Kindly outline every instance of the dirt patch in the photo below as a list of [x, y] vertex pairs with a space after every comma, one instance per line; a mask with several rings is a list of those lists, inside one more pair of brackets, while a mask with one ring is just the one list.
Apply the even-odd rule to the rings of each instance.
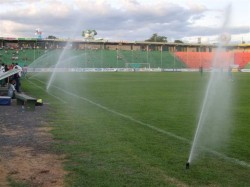
[[[6, 179], [7, 175], [7, 172], [1, 163], [0, 166], [0, 174], [1, 172], [0, 179], [0, 186], [4, 186], [2, 187], [7, 186], [8, 186], [8, 183]], [[2, 160], [1, 161], [2, 163]]]
[[64, 186], [63, 180], [66, 173], [63, 169], [62, 164], [64, 160], [64, 156], [52, 152], [51, 146], [53, 142], [51, 134], [49, 133], [52, 129], [47, 122], [44, 121], [47, 109], [46, 105], [38, 107], [37, 106], [34, 112], [22, 111], [21, 107], [17, 106], [13, 99], [11, 106], [0, 106], [0, 113], [1, 111], [0, 121], [0, 186], [8, 186], [8, 177], [17, 182], [25, 183], [35, 187], [59, 187]]
[[11, 147], [10, 149], [15, 156], [10, 159], [6, 159], [6, 158], [1, 161], [6, 175], [17, 181], [21, 181], [23, 182], [32, 184], [32, 186], [46, 186], [46, 187], [50, 186], [59, 187], [63, 186], [63, 178], [65, 174], [61, 166], [61, 162], [62, 158], [57, 155], [41, 153], [37, 153], [33, 148], [21, 147]]

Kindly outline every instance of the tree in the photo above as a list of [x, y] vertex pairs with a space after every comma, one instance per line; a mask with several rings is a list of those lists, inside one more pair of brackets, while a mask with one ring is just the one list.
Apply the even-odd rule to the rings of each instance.
[[175, 40], [174, 43], [185, 43], [183, 41], [179, 40]]
[[82, 31], [82, 36], [87, 40], [93, 40], [95, 35], [97, 35], [97, 32], [94, 30], [85, 30], [87, 31]]
[[46, 38], [49, 39], [56, 39], [58, 38], [52, 35], [50, 35]]
[[159, 36], [157, 35], [159, 34], [155, 33], [148, 39], [144, 41], [153, 42], [167, 42], [167, 37], [163, 36]]

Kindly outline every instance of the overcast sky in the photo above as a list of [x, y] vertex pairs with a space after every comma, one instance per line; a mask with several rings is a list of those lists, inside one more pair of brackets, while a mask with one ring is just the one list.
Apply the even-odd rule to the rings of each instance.
[[[43, 39], [51, 35], [65, 39], [82, 39], [81, 34], [83, 30], [93, 29], [98, 32], [96, 38], [103, 38], [112, 41], [142, 41], [151, 37], [154, 32], [161, 36], [166, 36], [170, 42], [177, 39], [189, 42], [197, 42], [199, 36], [203, 42], [215, 42], [219, 34], [225, 32], [230, 33], [232, 42], [240, 42], [243, 40], [250, 43], [250, 0], [150, 0], [0, 0], [0, 37], [36, 37], [35, 32], [37, 28], [41, 29]], [[227, 29], [222, 29], [224, 22]]]

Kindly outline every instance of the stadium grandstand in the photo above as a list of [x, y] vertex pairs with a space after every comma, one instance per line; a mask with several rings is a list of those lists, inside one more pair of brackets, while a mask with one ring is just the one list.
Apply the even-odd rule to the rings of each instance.
[[[54, 39], [20, 38], [0, 38], [0, 59], [1, 63], [10, 64], [17, 63], [21, 66], [26, 66], [34, 68], [49, 68], [54, 67], [60, 56], [62, 49], [66, 49], [70, 55], [62, 60], [60, 67], [67, 68], [119, 68], [142, 69], [158, 69], [165, 70], [188, 69], [197, 69], [202, 66], [204, 69], [208, 69], [212, 68], [212, 62], [214, 58], [215, 52], [218, 47], [214, 44], [203, 44], [199, 43], [195, 44], [177, 43], [143, 42], [126, 42], [90, 41], [77, 41]], [[237, 70], [245, 69], [249, 69], [250, 65], [250, 45], [246, 44], [231, 45], [231, 44], [223, 47], [223, 51], [221, 53], [221, 57], [231, 65], [237, 68]]]

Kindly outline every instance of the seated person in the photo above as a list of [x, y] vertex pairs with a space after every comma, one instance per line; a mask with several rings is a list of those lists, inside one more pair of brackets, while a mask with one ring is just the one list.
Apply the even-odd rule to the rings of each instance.
[[16, 92], [15, 85], [15, 80], [12, 80], [9, 85], [8, 90], [8, 96], [12, 98], [12, 100], [15, 96], [15, 90]]

